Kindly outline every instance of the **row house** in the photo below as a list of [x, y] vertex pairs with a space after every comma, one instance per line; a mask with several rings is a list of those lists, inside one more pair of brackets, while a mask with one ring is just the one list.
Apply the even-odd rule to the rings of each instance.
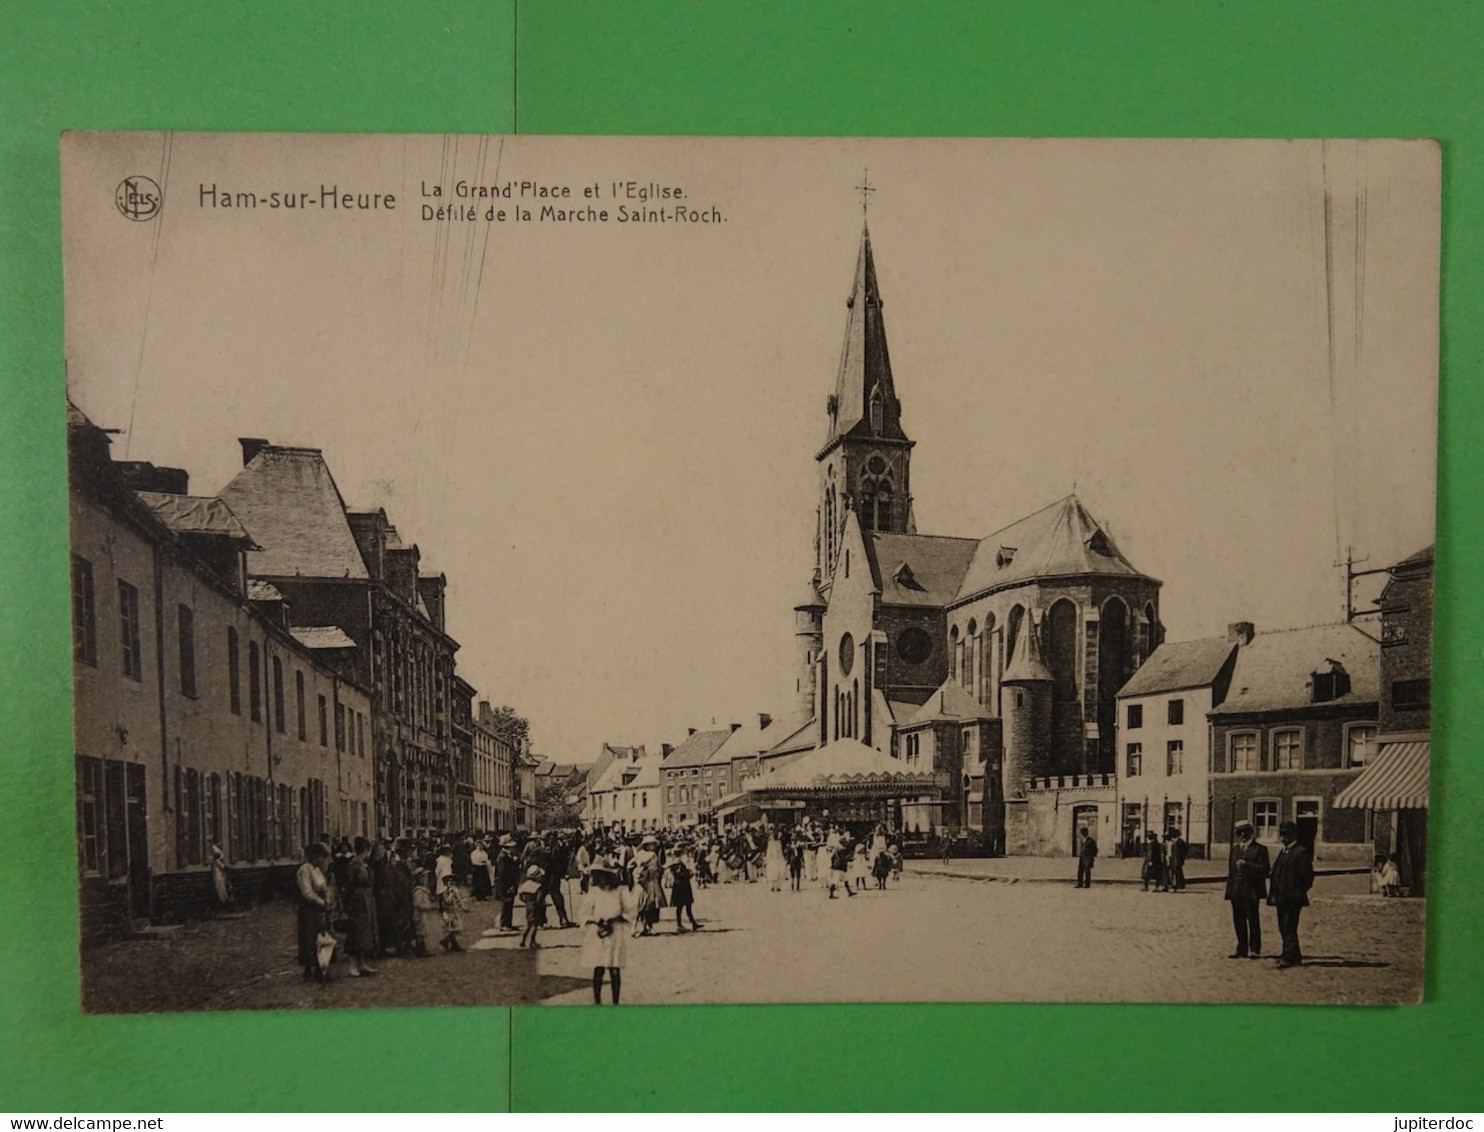
[[190, 495], [185, 471], [111, 459], [109, 435], [70, 405], [68, 415], [77, 841], [82, 935], [87, 943], [116, 936], [145, 921], [173, 921], [201, 914], [221, 899], [211, 867], [218, 853], [238, 897], [250, 899], [288, 883], [307, 842], [370, 832], [375, 819], [371, 739], [373, 708], [367, 683], [356, 670], [348, 640], [328, 626], [296, 622], [281, 593], [250, 582], [246, 559], [260, 544], [248, 525], [220, 498]]
[[500, 734], [495, 724], [495, 715], [488, 700], [481, 700], [472, 723], [474, 762], [472, 791], [473, 813], [468, 828], [490, 831], [507, 831], [515, 829], [516, 747]]
[[1074, 848], [1079, 848], [1084, 830], [1110, 852], [1116, 844], [1124, 855], [1138, 855], [1146, 833], [1178, 832], [1187, 842], [1193, 856], [1205, 856], [1210, 840], [1210, 713], [1226, 701], [1239, 649], [1252, 641], [1255, 627], [1249, 622], [1231, 624], [1226, 636], [1161, 644], [1118, 694], [1120, 756], [1117, 801], [1075, 822]]
[[732, 728], [700, 730], [690, 728], [686, 739], [671, 750], [664, 750], [660, 768], [662, 792], [662, 822], [666, 827], [693, 826], [700, 821], [703, 814], [711, 811], [720, 799], [731, 792], [729, 785], [729, 762], [712, 758], [734, 733]]
[[445, 576], [421, 570], [419, 547], [405, 544], [383, 510], [353, 512], [346, 506], [320, 449], [273, 445], [259, 438], [241, 439], [243, 467], [220, 495], [253, 534], [256, 547], [247, 554], [249, 577], [278, 593], [299, 622], [337, 628], [353, 643], [349, 651], [356, 679], [372, 692], [371, 748], [375, 775], [375, 835], [387, 836], [436, 834], [458, 828], [456, 747], [453, 724], [456, 641], [445, 630]]
[[1210, 842], [1213, 855], [1225, 855], [1235, 821], [1250, 820], [1260, 841], [1276, 844], [1279, 822], [1294, 820], [1300, 838], [1312, 846], [1316, 859], [1359, 861], [1370, 857], [1366, 812], [1336, 805], [1337, 796], [1354, 781], [1374, 752], [1378, 728], [1380, 644], [1352, 623], [1343, 623], [1256, 634], [1238, 648], [1226, 698], [1210, 711]]

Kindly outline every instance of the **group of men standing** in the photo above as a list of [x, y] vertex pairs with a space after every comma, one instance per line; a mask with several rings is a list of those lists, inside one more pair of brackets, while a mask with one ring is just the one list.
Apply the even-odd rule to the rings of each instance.
[[[1299, 920], [1314, 879], [1312, 852], [1298, 837], [1296, 822], [1284, 821], [1277, 827], [1282, 847], [1271, 861], [1267, 847], [1255, 839], [1253, 823], [1244, 820], [1234, 824], [1225, 898], [1231, 904], [1236, 943], [1230, 958], [1261, 958], [1262, 950], [1260, 909], [1264, 900], [1275, 909], [1282, 946], [1276, 965], [1279, 969], [1300, 965], [1303, 959], [1299, 936]], [[1178, 831], [1167, 832], [1163, 845], [1153, 830], [1147, 834], [1141, 868], [1143, 890], [1179, 891], [1185, 888], [1184, 866], [1189, 847]], [[1090, 888], [1099, 846], [1089, 830], [1081, 830], [1076, 887]]]
[[1225, 896], [1231, 904], [1237, 945], [1229, 958], [1259, 958], [1261, 954], [1260, 902], [1264, 901], [1275, 908], [1278, 930], [1283, 944], [1276, 966], [1281, 969], [1301, 964], [1303, 959], [1298, 930], [1301, 911], [1309, 903], [1308, 896], [1314, 876], [1311, 850], [1297, 838], [1297, 825], [1291, 821], [1283, 821], [1278, 828], [1282, 848], [1270, 863], [1268, 849], [1255, 838], [1251, 822], [1241, 821], [1234, 826], [1234, 838], [1229, 857], [1229, 872]]

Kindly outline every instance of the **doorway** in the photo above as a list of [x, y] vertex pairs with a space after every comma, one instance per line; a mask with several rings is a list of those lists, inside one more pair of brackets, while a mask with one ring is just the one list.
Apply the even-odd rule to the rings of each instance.
[[1098, 823], [1098, 805], [1083, 804], [1074, 806], [1072, 810], [1072, 833], [1071, 854], [1075, 857], [1080, 856], [1083, 841], [1088, 837], [1096, 838]]
[[126, 763], [125, 768], [125, 815], [128, 863], [128, 880], [130, 916], [135, 919], [148, 919], [152, 911], [151, 876], [148, 857], [148, 842], [145, 765], [138, 763]]
[[1297, 828], [1297, 840], [1312, 852], [1317, 840], [1320, 816], [1320, 800], [1316, 798], [1294, 800], [1294, 821]]

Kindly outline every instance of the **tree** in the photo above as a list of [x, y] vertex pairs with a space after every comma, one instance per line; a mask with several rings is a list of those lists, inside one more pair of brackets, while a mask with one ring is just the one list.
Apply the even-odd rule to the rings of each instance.
[[570, 779], [538, 786], [535, 804], [535, 827], [539, 829], [561, 829], [578, 827], [581, 823], [581, 813], [579, 808], [571, 804], [568, 799], [575, 788]]
[[496, 736], [509, 743], [518, 751], [523, 751], [529, 738], [529, 723], [526, 718], [518, 714], [514, 708], [508, 705], [503, 705], [492, 710], [490, 724]]

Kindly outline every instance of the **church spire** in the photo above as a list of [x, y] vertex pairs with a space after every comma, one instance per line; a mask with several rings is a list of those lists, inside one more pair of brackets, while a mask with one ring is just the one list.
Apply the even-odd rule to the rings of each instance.
[[869, 229], [864, 220], [852, 289], [847, 304], [847, 323], [835, 393], [829, 400], [829, 442], [850, 436], [907, 440], [900, 426], [900, 406], [895, 394], [882, 311], [883, 303], [878, 286]]

